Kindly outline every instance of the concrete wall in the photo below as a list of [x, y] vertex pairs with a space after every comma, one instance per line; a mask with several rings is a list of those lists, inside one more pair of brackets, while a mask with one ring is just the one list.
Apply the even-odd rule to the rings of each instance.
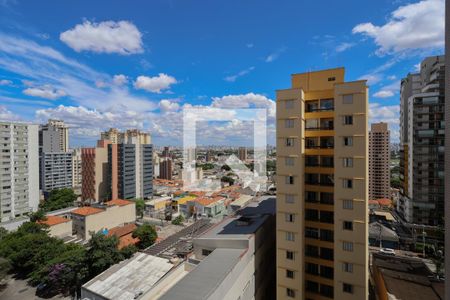
[[50, 226], [49, 231], [50, 236], [56, 237], [60, 237], [60, 238], [73, 235], [72, 234], [72, 228], [73, 224], [71, 219], [70, 221]]

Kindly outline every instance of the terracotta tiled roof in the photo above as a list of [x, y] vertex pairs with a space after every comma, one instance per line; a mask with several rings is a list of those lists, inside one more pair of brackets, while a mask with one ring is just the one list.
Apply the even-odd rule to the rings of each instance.
[[109, 201], [104, 203], [108, 206], [112, 206], [115, 205], [119, 206], [123, 206], [131, 204], [135, 203], [134, 202], [126, 200], [118, 199], [113, 199], [115, 200], [111, 200]]
[[392, 205], [392, 201], [389, 199], [377, 199], [377, 201], [380, 205], [384, 206], [388, 206]]
[[130, 233], [120, 237], [119, 240], [118, 248], [119, 250], [125, 247], [130, 245], [134, 245], [138, 243], [139, 242], [139, 238], [134, 238], [132, 237], [132, 233]]
[[46, 216], [46, 220], [38, 221], [38, 223], [43, 224], [45, 224], [49, 226], [52, 226], [63, 223], [69, 222], [72, 220], [59, 216]]
[[77, 210], [72, 211], [72, 214], [82, 215], [84, 216], [96, 214], [104, 211], [103, 209], [87, 206], [76, 209]]
[[207, 206], [216, 202], [223, 199], [223, 197], [204, 198], [203, 198], [202, 196], [202, 198], [198, 198], [194, 200], [192, 201], [194, 201], [200, 204], [200, 205]]
[[120, 226], [112, 228], [108, 231], [108, 236], [110, 236], [114, 235], [118, 237], [120, 237], [128, 234], [133, 232], [137, 227], [134, 223], [133, 223], [122, 226]]

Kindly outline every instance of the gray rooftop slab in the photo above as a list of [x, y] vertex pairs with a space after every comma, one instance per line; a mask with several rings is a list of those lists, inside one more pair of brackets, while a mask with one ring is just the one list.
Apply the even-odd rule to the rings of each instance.
[[246, 251], [245, 249], [233, 249], [223, 248], [221, 249], [216, 249], [201, 262], [197, 267], [184, 277], [161, 297], [160, 300], [172, 300], [176, 299], [191, 300], [198, 300], [207, 299], [212, 294], [231, 271], [238, 262], [242, 253]]
[[135, 299], [135, 296], [142, 293], [143, 294], [151, 289], [153, 285], [159, 281], [162, 277], [172, 269], [173, 265], [166, 259], [165, 259], [139, 252], [129, 259], [113, 266], [83, 285], [83, 289], [90, 291], [107, 299], [122, 300], [130, 300]]

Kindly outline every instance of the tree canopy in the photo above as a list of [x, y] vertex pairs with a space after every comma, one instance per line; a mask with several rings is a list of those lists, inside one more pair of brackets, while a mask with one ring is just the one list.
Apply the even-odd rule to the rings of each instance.
[[136, 209], [136, 215], [142, 218], [144, 214], [145, 205], [145, 201], [142, 199], [136, 199], [134, 200]]
[[65, 188], [61, 189], [56, 189], [51, 191], [48, 197], [44, 202], [40, 204], [40, 208], [44, 211], [51, 211], [60, 209], [72, 206], [74, 205], [74, 202], [77, 198], [76, 194], [74, 193], [72, 189], [68, 188]]
[[137, 244], [139, 249], [144, 249], [152, 245], [153, 245], [157, 238], [157, 233], [153, 225], [147, 224], [143, 224], [143, 225], [139, 227], [134, 230], [132, 236], [135, 238], [139, 238], [139, 243]]
[[6, 259], [8, 263], [5, 267], [22, 276], [29, 279], [30, 283], [44, 288], [38, 290], [45, 296], [51, 296], [60, 293], [66, 295], [73, 294], [80, 289], [81, 285], [113, 265], [124, 259], [129, 258], [137, 251], [136, 247], [130, 246], [118, 251], [118, 237], [108, 237], [101, 233], [94, 234], [86, 247], [78, 244], [69, 243], [65, 244], [62, 240], [49, 236], [46, 225], [33, 222], [26, 222], [19, 227], [17, 231], [9, 233], [1, 232], [2, 236], [0, 240], [0, 256]]

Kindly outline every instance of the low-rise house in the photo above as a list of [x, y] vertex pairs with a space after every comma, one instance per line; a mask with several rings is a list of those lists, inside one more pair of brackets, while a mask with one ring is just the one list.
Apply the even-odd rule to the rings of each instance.
[[232, 212], [235, 212], [248, 204], [253, 198], [252, 196], [248, 195], [239, 195], [241, 196], [229, 204], [231, 205], [229, 205]]
[[150, 214], [154, 212], [164, 211], [166, 207], [167, 206], [171, 203], [172, 197], [168, 196], [164, 196], [162, 197], [157, 197], [151, 200], [146, 201], [145, 204], [145, 212], [146, 214]]
[[72, 234], [72, 220], [68, 218], [65, 218], [61, 216], [58, 216], [48, 215], [45, 220], [38, 221], [38, 223], [47, 225], [49, 229], [49, 235], [55, 237], [63, 238], [64, 237], [71, 236]]
[[107, 236], [116, 236], [119, 240], [118, 248], [119, 250], [123, 248], [128, 246], [135, 245], [139, 242], [139, 239], [132, 236], [133, 232], [137, 227], [136, 224], [133, 223], [122, 226], [115, 227], [109, 230], [108, 231]]
[[179, 210], [180, 214], [187, 218], [195, 215], [198, 217], [215, 217], [219, 215], [222, 215], [226, 213], [225, 198], [218, 196], [216, 197], [200, 197], [179, 205]]
[[100, 205], [82, 207], [71, 212], [72, 216], [74, 233], [80, 238], [87, 240], [91, 239], [91, 232], [97, 232], [101, 230], [108, 229], [130, 223], [134, 223], [136, 220], [135, 202], [121, 199], [115, 199], [117, 200], [112, 200]]

